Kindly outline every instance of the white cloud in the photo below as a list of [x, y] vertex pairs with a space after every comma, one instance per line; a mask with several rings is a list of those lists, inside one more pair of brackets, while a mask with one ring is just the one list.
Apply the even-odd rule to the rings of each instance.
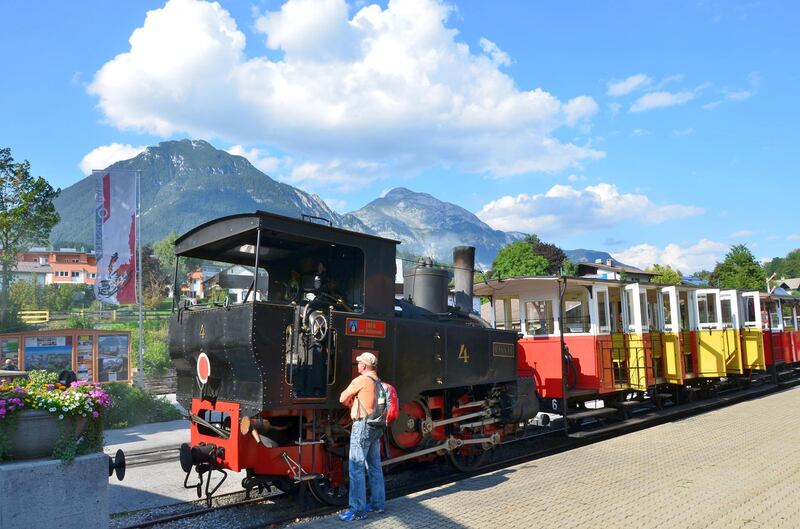
[[659, 108], [663, 108], [683, 104], [693, 99], [697, 94], [693, 91], [684, 91], [673, 93], [664, 91], [648, 93], [637, 99], [630, 107], [630, 112], [641, 112]]
[[322, 200], [332, 209], [338, 213], [343, 214], [347, 212], [347, 204], [346, 200], [329, 197]]
[[276, 171], [283, 165], [287, 165], [289, 163], [288, 159], [271, 156], [267, 152], [257, 148], [247, 149], [240, 145], [235, 145], [226, 150], [228, 153], [244, 157], [254, 166], [263, 172], [271, 176]]
[[659, 90], [665, 86], [677, 82], [681, 82], [684, 78], [684, 74], [675, 74], [666, 77], [663, 79], [656, 85], [654, 87], [655, 90]]
[[321, 184], [327, 184], [340, 192], [351, 192], [362, 188], [374, 179], [374, 174], [381, 169], [380, 165], [364, 162], [346, 162], [339, 160], [334, 160], [326, 163], [308, 162], [300, 163], [292, 167], [288, 175], [280, 176], [279, 179], [296, 186], [301, 185], [312, 188]]
[[592, 97], [584, 96], [579, 96], [567, 102], [563, 107], [566, 118], [566, 123], [571, 126], [582, 120], [587, 120], [598, 112], [598, 106]]
[[716, 100], [702, 105], [703, 110], [711, 110], [719, 106], [724, 102], [720, 100]]
[[610, 82], [608, 85], [607, 95], [616, 97], [626, 95], [638, 89], [644, 88], [652, 83], [652, 79], [648, 76], [644, 74], [637, 74], [620, 81]]
[[613, 102], [608, 104], [608, 106], [611, 111], [613, 116], [617, 115], [620, 110], [623, 106], [619, 103]]
[[645, 195], [620, 193], [614, 184], [603, 183], [578, 189], [568, 185], [554, 185], [545, 194], [505, 196], [484, 205], [476, 215], [492, 227], [499, 230], [561, 235], [605, 228], [632, 221], [648, 224], [658, 224], [671, 219], [691, 217], [701, 214], [703, 210], [697, 207], [673, 204], [659, 205], [654, 203]]
[[729, 238], [746, 238], [752, 236], [754, 232], [751, 230], [741, 230], [734, 232], [729, 235]]
[[695, 134], [695, 129], [690, 127], [691, 128], [681, 129], [673, 129], [671, 134], [675, 137], [683, 137], [693, 135]]
[[787, 235], [787, 240], [792, 241], [800, 241], [800, 234], [792, 234], [788, 236]]
[[[261, 145], [322, 167], [333, 159], [352, 164], [362, 161], [384, 164], [384, 176], [439, 165], [463, 171], [501, 175], [580, 168], [583, 161], [602, 158], [604, 153], [589, 146], [555, 140], [556, 130], [574, 125], [583, 131], [598, 108], [592, 97], [580, 96], [565, 103], [541, 88], [526, 90], [518, 88], [513, 78], [500, 70], [512, 60], [494, 43], [485, 38], [473, 49], [457, 39], [458, 31], [447, 24], [453, 9], [435, 0], [391, 0], [386, 8], [373, 4], [359, 8], [351, 17], [345, 0], [289, 0], [277, 11], [259, 15], [254, 25], [272, 51], [246, 57], [246, 39], [229, 12], [216, 3], [193, 0], [170, 0], [163, 8], [149, 11], [143, 25], [130, 36], [130, 49], [104, 64], [88, 87], [108, 121], [117, 127], [165, 136], [183, 133], [196, 137], [217, 138], [232, 144]], [[307, 168], [298, 168], [298, 174], [308, 174]]]
[[722, 243], [706, 239], [702, 239], [695, 244], [685, 248], [675, 243], [671, 243], [662, 248], [649, 244], [642, 244], [636, 245], [614, 254], [615, 259], [628, 264], [642, 268], [650, 267], [654, 264], [668, 265], [686, 274], [692, 273], [704, 269], [711, 270], [716, 262], [720, 261], [729, 247]]
[[116, 162], [133, 158], [145, 150], [147, 146], [134, 146], [127, 144], [111, 143], [111, 144], [100, 146], [94, 149], [85, 155], [80, 162], [79, 166], [82, 172], [87, 175], [91, 174], [92, 170], [101, 170], [106, 168]]
[[751, 72], [748, 76], [748, 80], [749, 88], [733, 90], [726, 88], [722, 92], [726, 100], [730, 101], [739, 102], [746, 100], [757, 94], [759, 88], [761, 83], [760, 75], [756, 72]]
[[632, 131], [632, 135], [639, 137], [652, 135], [651, 131], [645, 129], [637, 128]]
[[480, 45], [485, 54], [489, 56], [494, 64], [500, 66], [507, 66], [511, 64], [511, 60], [507, 53], [503, 52], [494, 42], [482, 37], [479, 42]]
[[586, 177], [583, 175], [572, 174], [567, 177], [568, 181], [572, 182], [585, 181]]

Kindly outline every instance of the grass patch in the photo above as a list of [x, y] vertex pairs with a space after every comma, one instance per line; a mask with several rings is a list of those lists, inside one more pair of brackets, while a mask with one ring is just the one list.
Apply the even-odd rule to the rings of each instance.
[[168, 421], [183, 418], [174, 406], [164, 398], [156, 396], [137, 387], [122, 383], [106, 384], [104, 388], [111, 395], [110, 405], [106, 413], [106, 427], [111, 429], [124, 428], [140, 424]]

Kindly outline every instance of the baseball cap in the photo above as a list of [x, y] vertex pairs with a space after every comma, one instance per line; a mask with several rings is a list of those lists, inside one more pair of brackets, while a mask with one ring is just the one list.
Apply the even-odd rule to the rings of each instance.
[[375, 355], [369, 352], [365, 352], [357, 356], [355, 360], [358, 362], [361, 362], [368, 366], [376, 366], [378, 361]]

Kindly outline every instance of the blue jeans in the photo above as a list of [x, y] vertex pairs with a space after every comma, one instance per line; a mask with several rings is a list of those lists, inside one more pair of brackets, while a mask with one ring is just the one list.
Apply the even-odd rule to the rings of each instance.
[[385, 508], [385, 491], [380, 452], [380, 439], [383, 433], [381, 429], [368, 428], [365, 420], [353, 421], [350, 442], [349, 465], [349, 504], [351, 511], [358, 513], [366, 511], [366, 491], [365, 464], [368, 471], [372, 508], [377, 511]]

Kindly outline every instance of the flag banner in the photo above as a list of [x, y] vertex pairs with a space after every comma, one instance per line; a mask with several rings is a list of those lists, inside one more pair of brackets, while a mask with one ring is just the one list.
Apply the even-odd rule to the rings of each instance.
[[132, 171], [94, 171], [96, 195], [95, 226], [95, 245], [97, 270], [94, 288], [96, 298], [101, 302], [115, 305], [136, 303], [135, 287], [136, 267], [136, 173]]

